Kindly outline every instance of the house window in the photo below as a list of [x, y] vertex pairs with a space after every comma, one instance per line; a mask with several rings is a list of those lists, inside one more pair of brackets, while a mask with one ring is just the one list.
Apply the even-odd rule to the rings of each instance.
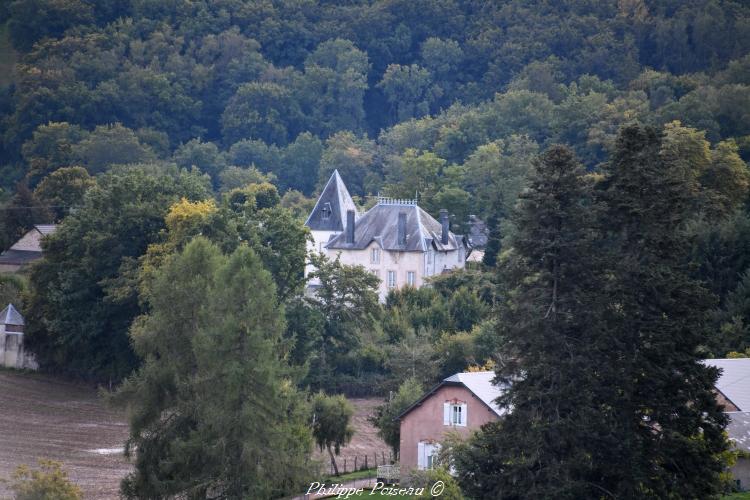
[[378, 269], [370, 269], [370, 272], [375, 276], [378, 278], [380, 278], [380, 274]]
[[416, 284], [416, 275], [414, 271], [408, 271], [406, 275], [406, 284], [409, 286], [414, 287]]
[[394, 271], [389, 270], [387, 276], [387, 284], [388, 288], [395, 288], [396, 286], [396, 272]]
[[434, 468], [437, 464], [437, 460], [440, 449], [440, 445], [441, 444], [427, 441], [422, 441], [418, 443], [417, 458], [418, 469], [423, 470]]
[[372, 248], [371, 251], [371, 263], [374, 264], [379, 264], [380, 262], [380, 249], [378, 248]]
[[461, 426], [467, 426], [467, 404], [463, 402], [455, 401], [444, 403], [444, 425]]

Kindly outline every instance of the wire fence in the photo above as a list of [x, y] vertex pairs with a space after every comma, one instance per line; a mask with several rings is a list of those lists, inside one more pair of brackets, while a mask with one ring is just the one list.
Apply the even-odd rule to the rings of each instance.
[[[380, 452], [374, 452], [368, 454], [340, 457], [335, 460], [339, 470], [339, 475], [362, 470], [373, 469], [373, 476], [378, 466], [383, 465], [389, 465], [396, 462], [391, 451], [386, 452], [381, 450]], [[333, 460], [328, 464], [329, 474], [335, 476], [335, 470]]]

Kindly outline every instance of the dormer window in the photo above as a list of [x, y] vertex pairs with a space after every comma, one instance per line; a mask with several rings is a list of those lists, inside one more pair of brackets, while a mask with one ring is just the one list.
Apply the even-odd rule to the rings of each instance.
[[331, 206], [330, 203], [325, 203], [321, 211], [321, 216], [322, 220], [329, 220], [331, 216], [332, 212]]

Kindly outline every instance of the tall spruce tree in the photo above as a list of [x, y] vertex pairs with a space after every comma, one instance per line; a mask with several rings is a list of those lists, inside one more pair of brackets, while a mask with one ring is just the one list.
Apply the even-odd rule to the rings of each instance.
[[607, 293], [611, 301], [608, 329], [619, 338], [624, 349], [618, 362], [621, 372], [620, 387], [624, 395], [619, 408], [628, 439], [622, 445], [630, 457], [629, 478], [620, 485], [618, 495], [630, 498], [710, 498], [718, 494], [721, 487], [720, 474], [725, 468], [722, 458], [727, 445], [723, 432], [727, 420], [712, 391], [719, 372], [700, 363], [699, 348], [704, 341], [707, 312], [714, 303], [711, 294], [691, 276], [688, 255], [689, 243], [685, 229], [698, 192], [698, 173], [687, 167], [685, 160], [660, 131], [649, 127], [631, 126], [621, 130], [612, 160], [606, 169], [602, 197], [607, 206], [601, 225], [609, 230], [612, 259], [611, 280]]
[[130, 406], [130, 430], [127, 451], [134, 458], [135, 470], [124, 479], [122, 489], [126, 498], [274, 498], [293, 493], [307, 478], [307, 460], [312, 443], [304, 400], [296, 391], [292, 375], [282, 356], [281, 339], [284, 319], [276, 298], [273, 280], [253, 251], [243, 245], [228, 257], [223, 256], [218, 248], [203, 238], [197, 238], [187, 245], [182, 253], [169, 257], [155, 273], [146, 297], [149, 313], [137, 319], [130, 331], [134, 346], [144, 363], [124, 384], [114, 398]]
[[528, 180], [528, 188], [521, 194], [514, 220], [517, 230], [512, 240], [512, 251], [499, 265], [506, 291], [500, 304], [499, 333], [505, 341], [498, 358], [497, 380], [508, 389], [498, 401], [507, 413], [499, 422], [485, 427], [468, 446], [458, 448], [456, 463], [462, 485], [470, 496], [481, 498], [597, 498], [606, 495], [619, 479], [619, 436], [613, 431], [615, 374], [610, 371], [613, 346], [603, 322], [604, 300], [600, 293], [601, 266], [597, 259], [595, 221], [596, 208], [593, 204], [583, 168], [568, 148], [554, 145], [536, 162]]

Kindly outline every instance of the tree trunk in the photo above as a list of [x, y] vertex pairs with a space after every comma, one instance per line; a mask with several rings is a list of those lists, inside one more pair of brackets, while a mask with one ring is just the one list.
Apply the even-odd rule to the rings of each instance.
[[330, 445], [328, 445], [327, 448], [328, 451], [331, 459], [331, 462], [334, 468], [334, 472], [336, 476], [339, 476], [339, 471]]

